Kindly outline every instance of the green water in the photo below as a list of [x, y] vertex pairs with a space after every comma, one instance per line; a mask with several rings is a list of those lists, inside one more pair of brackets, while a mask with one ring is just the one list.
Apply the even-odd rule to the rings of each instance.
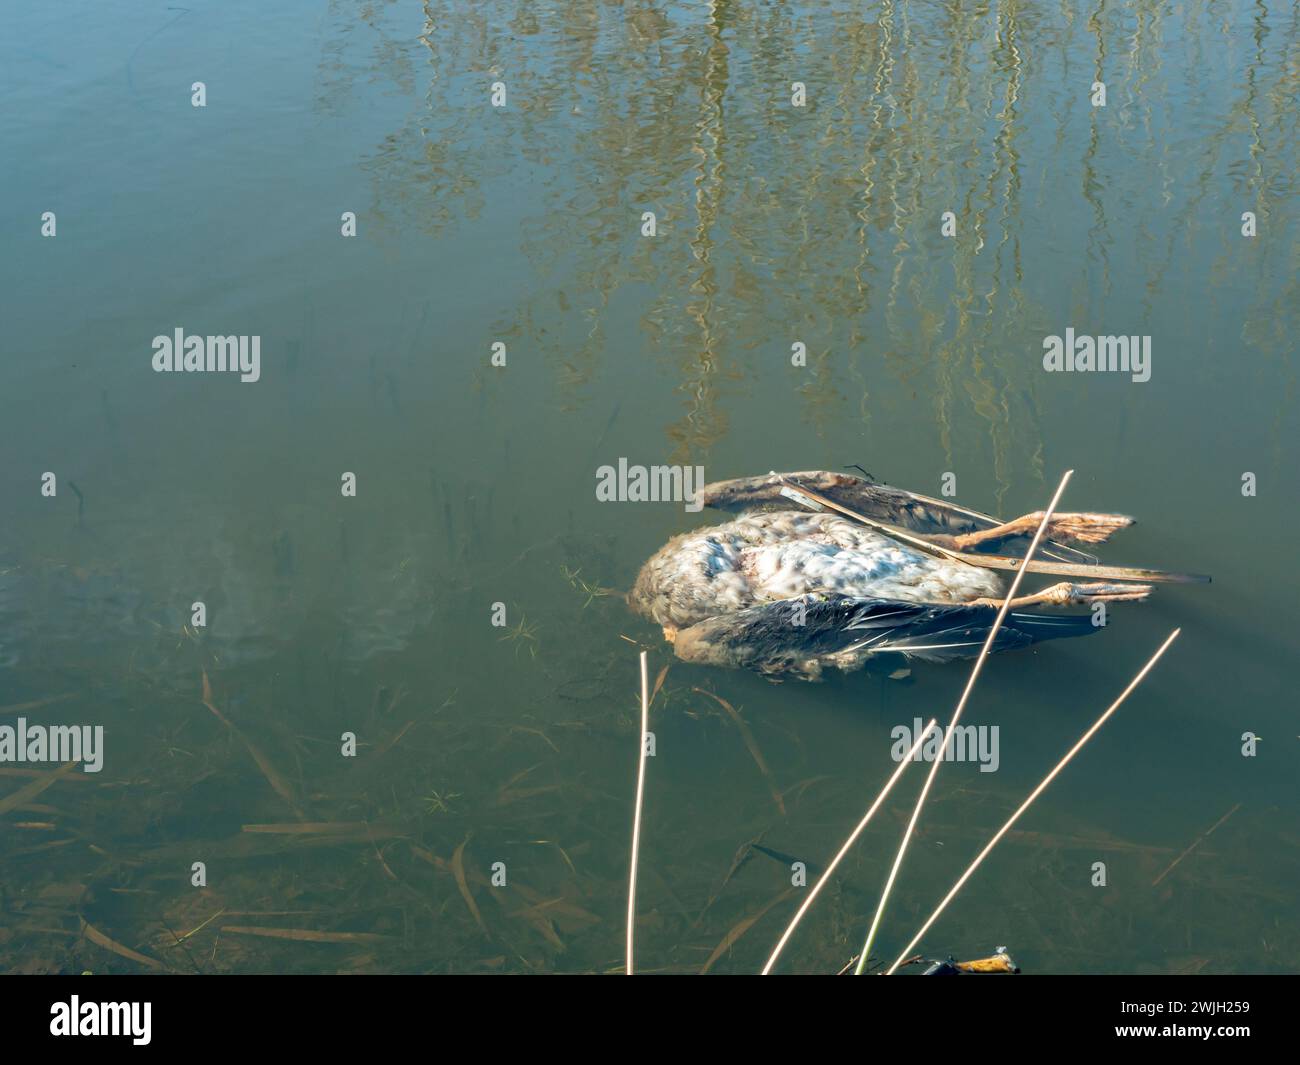
[[[930, 956], [980, 956], [1005, 943], [1027, 972], [1228, 972], [1296, 970], [1300, 829], [1294, 685], [1296, 573], [1297, 108], [1300, 15], [1280, 3], [855, 3], [195, 2], [183, 6], [72, 3], [11, 10], [0, 50], [0, 276], [5, 332], [0, 384], [0, 721], [104, 726], [104, 770], [65, 778], [0, 816], [0, 967], [9, 971], [144, 971], [102, 937], [174, 971], [618, 971], [636, 774], [637, 648], [650, 647], [651, 680], [672, 657], [617, 595], [667, 537], [717, 518], [668, 503], [597, 503], [596, 468], [608, 462], [702, 464], [709, 479], [859, 463], [881, 480], [935, 496], [952, 472], [960, 503], [1008, 517], [1043, 507], [1065, 468], [1077, 470], [1064, 505], [1138, 516], [1101, 554], [1109, 562], [1214, 574], [1212, 586], [1162, 587], [1147, 605], [1115, 607], [1103, 633], [990, 661], [963, 720], [1000, 728], [1000, 769], [951, 764], [940, 773], [883, 927], [879, 951], [893, 958], [985, 841], [1176, 625], [1184, 633], [1154, 673], [1003, 843], [921, 945]], [[823, 867], [890, 772], [891, 728], [952, 710], [969, 666], [915, 664], [907, 679], [860, 673], [811, 686], [674, 664], [654, 703], [638, 904], [637, 967], [653, 971], [756, 972], [802, 896], [782, 855]], [[915, 769], [843, 866], [784, 957], [787, 971], [836, 972], [860, 945], [922, 773]], [[152, 372], [152, 339], [175, 331], [261, 336], [261, 378]], [[1152, 376], [1043, 372], [1042, 340], [1065, 332], [1151, 336]], [[738, 709], [767, 765], [765, 776], [730, 716], [699, 687]], [[330, 941], [258, 937], [248, 927], [326, 932]], [[3, 773], [0, 797], [37, 778]]]

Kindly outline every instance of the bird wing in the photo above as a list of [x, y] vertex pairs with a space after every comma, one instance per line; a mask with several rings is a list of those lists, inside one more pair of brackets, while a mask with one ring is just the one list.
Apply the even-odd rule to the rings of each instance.
[[[836, 502], [873, 519], [924, 535], [934, 533], [960, 534], [1001, 525], [1000, 519], [953, 503], [870, 481], [855, 475], [825, 471], [802, 471], [720, 481], [705, 485], [702, 491], [705, 506], [734, 512], [789, 509], [790, 501], [780, 493], [787, 483], [805, 485]], [[1096, 556], [1048, 539], [1040, 548], [1043, 557], [1081, 564], [1096, 564]]]
[[[929, 604], [837, 594], [813, 594], [761, 605], [703, 621], [689, 629], [693, 645], [727, 649], [730, 660], [739, 666], [764, 669], [781, 659], [804, 660], [854, 653], [892, 652], [936, 662], [977, 656], [998, 613], [995, 607]], [[1054, 615], [1010, 612], [998, 632], [992, 651], [1010, 650], [1048, 639], [1087, 635], [1097, 631], [1089, 615]]]

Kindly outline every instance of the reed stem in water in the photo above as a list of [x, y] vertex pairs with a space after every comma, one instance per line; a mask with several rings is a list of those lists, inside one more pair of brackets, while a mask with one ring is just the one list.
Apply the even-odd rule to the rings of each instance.
[[626, 948], [625, 975], [633, 975], [635, 903], [641, 823], [646, 767], [646, 740], [648, 729], [648, 712], [649, 704], [647, 651], [642, 651], [640, 655], [641, 697], [641, 723], [638, 738], [639, 753], [638, 760], [638, 771], [632, 840], [626, 928]]
[[1051, 782], [1122, 704], [1149, 672], [1180, 633], [1181, 629], [1175, 629], [1119, 696], [1046, 776], [998, 831], [971, 864], [886, 972], [886, 976], [893, 973], [934, 923], [996, 845]]
[[877, 797], [829, 865], [793, 918], [775, 947], [760, 975], [769, 975], [777, 960], [796, 928], [826, 884], [832, 874], [863, 831], [908, 766], [937, 722], [933, 717], [920, 732], [912, 747], [902, 759]]
[[[998, 632], [1027, 569], [1023, 566], [1016, 571], [1009, 590], [1000, 608], [979, 655], [976, 659], [969, 678], [947, 728], [942, 746], [931, 766], [915, 805], [884, 887], [878, 907], [866, 937], [854, 974], [862, 975], [891, 892], [924, 804], [941, 764], [946, 756], [958, 723]], [[1025, 556], [1025, 563], [1031, 560], [1043, 536], [1058, 503], [1073, 474], [1073, 470], [1067, 470], [1043, 515]]]

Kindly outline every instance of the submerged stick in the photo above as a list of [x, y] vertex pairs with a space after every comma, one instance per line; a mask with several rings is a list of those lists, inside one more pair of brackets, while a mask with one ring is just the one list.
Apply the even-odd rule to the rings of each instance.
[[859, 837], [911, 762], [915, 754], [929, 736], [936, 722], [933, 717], [920, 732], [912, 746], [903, 758], [863, 817], [835, 856], [797, 912], [777, 944], [760, 975], [769, 975], [780, 954], [793, 934], [797, 926], [818, 896], [841, 861]]
[[[899, 847], [857, 964], [854, 975], [862, 975], [888, 900], [924, 803], [942, 762], [947, 756], [954, 732], [1004, 619], [1026, 571], [1026, 566], [1017, 571], [1010, 588], [997, 614], [947, 728], [943, 744], [928, 773]], [[1042, 539], [1057, 505], [1073, 474], [1073, 470], [1067, 470], [1045, 512], [1026, 553], [1025, 562], [1029, 562]]]
[[1188, 847], [1152, 882], [1152, 887], [1156, 886], [1186, 857], [1193, 851], [1211, 834], [1231, 817], [1243, 804], [1238, 802], [1210, 828], [1200, 836]]
[[1175, 629], [1114, 702], [1083, 735], [1031, 793], [993, 837], [971, 864], [887, 971], [886, 975], [892, 974], [925, 934], [995, 846], [1028, 808], [1137, 687], [1180, 633], [1181, 629]]
[[80, 759], [75, 759], [61, 765], [58, 769], [43, 773], [37, 778], [0, 800], [0, 816], [29, 802], [59, 780], [66, 776], [80, 763]]
[[633, 975], [633, 952], [635, 905], [640, 835], [646, 765], [646, 738], [648, 731], [648, 711], [649, 705], [647, 652], [643, 650], [640, 654], [641, 693], [641, 725], [639, 735], [639, 762], [633, 827], [626, 926], [626, 942], [625, 975]]

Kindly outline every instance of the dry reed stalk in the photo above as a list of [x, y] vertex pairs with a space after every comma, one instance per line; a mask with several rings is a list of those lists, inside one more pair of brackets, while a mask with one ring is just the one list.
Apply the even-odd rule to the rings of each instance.
[[641, 724], [638, 739], [639, 748], [638, 771], [632, 838], [626, 929], [625, 975], [633, 975], [633, 969], [635, 904], [640, 837], [646, 766], [646, 738], [648, 731], [648, 713], [649, 705], [647, 652], [643, 650], [640, 654], [641, 698]]
[[1058, 503], [1073, 474], [1073, 470], [1067, 470], [1041, 519], [1024, 559], [1025, 565], [1018, 569], [981, 650], [947, 728], [943, 744], [928, 773], [899, 847], [857, 964], [854, 975], [862, 975], [892, 889], [924, 804], [939, 768], [947, 754], [956, 728], [998, 632], [1008, 611], [1030, 562], [1043, 536]]
[[909, 751], [903, 758], [861, 820], [837, 853], [789, 924], [760, 974], [769, 975], [779, 956], [798, 925], [820, 893], [834, 871], [863, 831], [908, 766], [936, 723], [932, 717], [920, 732]]
[[1031, 793], [993, 837], [967, 869], [895, 961], [885, 973], [892, 974], [933, 924], [994, 847], [1051, 782], [1121, 705], [1146, 676], [1180, 633], [1181, 629], [1175, 629], [1114, 702], [1083, 735]]

